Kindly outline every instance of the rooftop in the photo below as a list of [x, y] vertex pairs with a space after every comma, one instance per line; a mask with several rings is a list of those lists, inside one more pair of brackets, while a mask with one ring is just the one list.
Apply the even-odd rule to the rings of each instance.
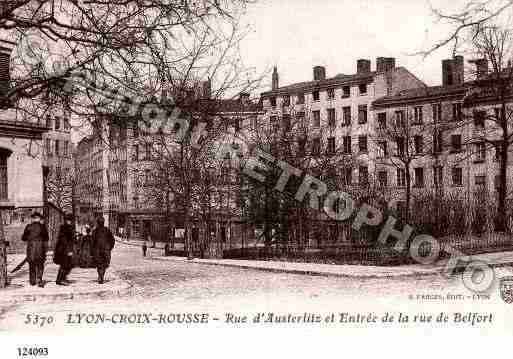
[[339, 74], [334, 77], [316, 81], [315, 80], [311, 81], [301, 82], [289, 85], [279, 87], [278, 89], [262, 93], [262, 96], [266, 96], [278, 94], [291, 93], [310, 90], [322, 87], [333, 87], [342, 85], [351, 84], [357, 82], [370, 82], [374, 77], [377, 73], [375, 70], [370, 72], [360, 73], [349, 75], [343, 74]]

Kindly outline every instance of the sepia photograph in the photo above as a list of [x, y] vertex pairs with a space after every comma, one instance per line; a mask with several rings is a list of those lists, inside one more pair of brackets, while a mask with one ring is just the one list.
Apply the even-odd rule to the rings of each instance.
[[[404, 335], [431, 338], [432, 343], [407, 341], [395, 356], [491, 356], [491, 346], [502, 356], [513, 331], [513, 0], [69, 0], [0, 0], [0, 357], [5, 358], [128, 358], [182, 356], [274, 356], [322, 357], [330, 355], [375, 356]], [[484, 333], [497, 342], [485, 344], [478, 339]]]

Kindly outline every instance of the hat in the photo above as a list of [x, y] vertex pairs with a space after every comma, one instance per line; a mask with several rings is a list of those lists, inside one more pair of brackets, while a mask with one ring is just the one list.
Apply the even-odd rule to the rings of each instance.
[[38, 218], [43, 219], [43, 216], [38, 212], [36, 211], [32, 213], [30, 217], [33, 218]]

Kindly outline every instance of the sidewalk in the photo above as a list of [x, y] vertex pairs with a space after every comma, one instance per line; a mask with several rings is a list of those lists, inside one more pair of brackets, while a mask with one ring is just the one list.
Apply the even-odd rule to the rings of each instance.
[[[282, 272], [295, 274], [325, 276], [348, 277], [365, 279], [386, 278], [394, 278], [429, 275], [437, 274], [443, 272], [448, 261], [447, 259], [443, 260], [431, 265], [423, 265], [419, 264], [398, 266], [377, 266], [355, 265], [340, 265], [276, 261], [241, 260], [223, 259], [197, 259], [187, 260], [187, 258], [171, 256], [167, 257], [163, 256], [153, 256], [155, 260], [186, 261], [207, 265], [216, 265], [273, 272]], [[494, 267], [513, 265], [513, 251], [505, 252], [489, 253], [471, 256], [472, 260], [480, 260]], [[116, 237], [119, 242], [132, 245], [141, 245], [142, 242], [133, 241], [129, 242]]]
[[[56, 286], [55, 279], [57, 275], [58, 267], [52, 262], [50, 257], [46, 262], [43, 278], [45, 282], [45, 287], [41, 288], [37, 286], [30, 286], [29, 281], [28, 264], [14, 274], [9, 273], [10, 285], [6, 288], [1, 290], [0, 304], [5, 303], [13, 304], [21, 302], [32, 301], [54, 301], [59, 300], [101, 298], [124, 295], [130, 292], [131, 286], [129, 283], [121, 279], [112, 271], [107, 271], [105, 284], [101, 285], [97, 284], [97, 273], [95, 269], [74, 268], [68, 277], [72, 283], [68, 286]], [[8, 270], [9, 272], [19, 263], [24, 259], [24, 255], [11, 255], [8, 260]]]

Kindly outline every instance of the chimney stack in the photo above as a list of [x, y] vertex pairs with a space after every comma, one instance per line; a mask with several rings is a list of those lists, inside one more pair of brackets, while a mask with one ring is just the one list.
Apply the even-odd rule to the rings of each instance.
[[273, 70], [272, 79], [272, 89], [273, 91], [278, 89], [279, 87], [279, 76], [277, 71], [277, 67], [275, 66]]
[[11, 42], [3, 40], [0, 40], [0, 96], [5, 96], [10, 88], [10, 58], [12, 50], [15, 44]]
[[487, 75], [489, 70], [488, 65], [488, 60], [485, 58], [479, 58], [481, 59], [472, 60], [468, 62], [475, 64], [476, 77], [478, 80], [482, 79]]
[[442, 75], [443, 79], [442, 80], [443, 86], [461, 85], [464, 81], [464, 60], [463, 56], [456, 56], [452, 59], [448, 59], [442, 60]]
[[376, 60], [376, 70], [378, 73], [387, 72], [395, 69], [396, 65], [395, 64], [396, 59], [392, 57], [378, 57]]
[[202, 87], [202, 94], [204, 99], [211, 99], [211, 80], [209, 77], [207, 80], [203, 82]]
[[315, 66], [313, 69], [313, 75], [314, 81], [318, 81], [325, 80], [326, 78], [326, 68], [323, 66]]
[[358, 59], [357, 62], [357, 74], [371, 73], [371, 61], [367, 59]]

